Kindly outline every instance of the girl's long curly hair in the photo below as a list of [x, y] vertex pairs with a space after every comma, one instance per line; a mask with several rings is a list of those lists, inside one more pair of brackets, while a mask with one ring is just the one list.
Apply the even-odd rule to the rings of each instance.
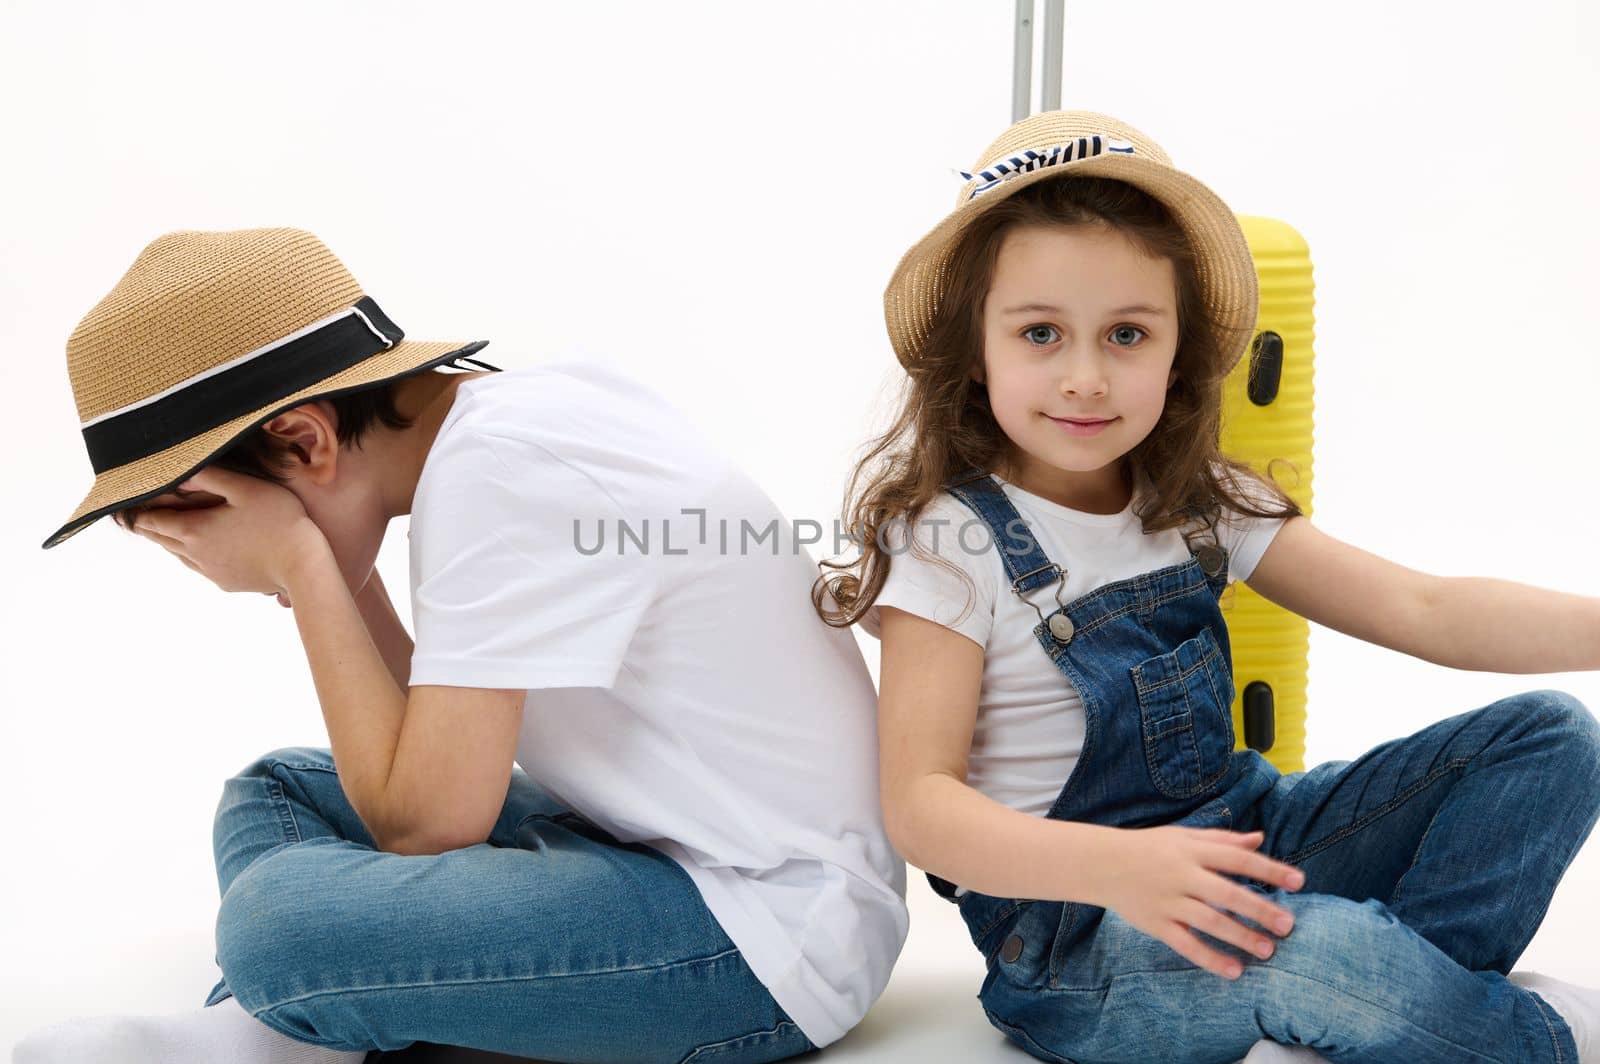
[[[924, 342], [902, 382], [898, 412], [888, 430], [871, 440], [851, 476], [844, 495], [843, 526], [862, 552], [851, 561], [824, 560], [811, 594], [814, 609], [829, 626], [846, 627], [858, 621], [875, 600], [889, 571], [893, 545], [885, 536], [891, 525], [913, 524], [951, 476], [970, 467], [990, 470], [1005, 457], [1008, 441], [991, 412], [985, 386], [972, 379], [973, 368], [982, 366], [984, 327], [982, 312], [1003, 237], [1019, 226], [1110, 226], [1149, 256], [1169, 259], [1175, 274], [1179, 338], [1173, 365], [1178, 372], [1157, 425], [1125, 458], [1149, 479], [1152, 490], [1137, 511], [1145, 535], [1202, 520], [1209, 531], [1225, 506], [1239, 514], [1270, 518], [1300, 515], [1302, 510], [1276, 482], [1220, 451], [1222, 391], [1229, 370], [1222, 362], [1237, 340], [1206, 312], [1192, 246], [1182, 229], [1160, 201], [1127, 182], [1109, 178], [1063, 175], [1036, 182], [982, 212], [958, 237], [950, 261], [949, 281]], [[1278, 503], [1276, 509], [1260, 510], [1241, 483], [1249, 483]], [[956, 569], [948, 560], [926, 552], [914, 535], [907, 546], [916, 556]]]

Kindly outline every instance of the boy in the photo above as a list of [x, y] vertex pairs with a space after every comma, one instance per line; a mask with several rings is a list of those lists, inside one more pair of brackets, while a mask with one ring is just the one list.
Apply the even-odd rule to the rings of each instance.
[[[68, 362], [96, 484], [47, 549], [108, 512], [226, 590], [268, 593], [294, 613], [332, 745], [269, 752], [226, 782], [216, 818], [218, 984], [196, 1015], [79, 1021], [38, 1032], [17, 1047], [15, 1061], [361, 1061], [367, 1052], [425, 1041], [550, 1059], [683, 1060], [702, 1048], [722, 1059], [778, 1059], [831, 1043], [856, 1023], [881, 992], [907, 933], [903, 865], [886, 840], [877, 799], [874, 689], [850, 632], [821, 625], [808, 598], [815, 571], [770, 499], [659, 396], [596, 359], [572, 359], [509, 371], [443, 373], [484, 345], [408, 341], [316, 237], [299, 229], [171, 233], [154, 241], [68, 340]], [[413, 647], [373, 566], [389, 519], [409, 513]]]

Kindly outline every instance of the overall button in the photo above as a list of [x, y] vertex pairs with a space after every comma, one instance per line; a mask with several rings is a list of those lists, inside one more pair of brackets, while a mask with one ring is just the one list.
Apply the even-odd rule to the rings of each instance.
[[1024, 945], [1023, 940], [1019, 935], [1012, 934], [1004, 942], [1001, 955], [1003, 960], [1008, 963], [1014, 963], [1021, 954]]
[[1204, 571], [1211, 577], [1216, 577], [1222, 568], [1224, 561], [1221, 549], [1212, 545], [1206, 545], [1199, 548], [1195, 553]]
[[1060, 643], [1066, 643], [1071, 640], [1075, 632], [1075, 628], [1070, 618], [1065, 613], [1056, 613], [1048, 619], [1048, 627], [1053, 637]]

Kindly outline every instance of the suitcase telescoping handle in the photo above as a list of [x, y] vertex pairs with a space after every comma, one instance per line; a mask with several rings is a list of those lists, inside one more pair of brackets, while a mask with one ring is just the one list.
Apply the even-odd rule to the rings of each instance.
[[[1011, 122], [1016, 123], [1031, 114], [1034, 0], [1016, 0], [1014, 24], [1014, 71]], [[1041, 111], [1058, 110], [1060, 106], [1063, 74], [1064, 0], [1044, 0], [1045, 15], [1042, 64]]]

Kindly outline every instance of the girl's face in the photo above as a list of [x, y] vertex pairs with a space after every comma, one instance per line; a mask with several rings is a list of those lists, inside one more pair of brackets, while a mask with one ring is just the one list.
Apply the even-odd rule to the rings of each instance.
[[[1118, 513], [1131, 499], [1132, 481], [1124, 458], [1158, 423], [1171, 382], [1178, 337], [1175, 276], [1169, 260], [1148, 258], [1123, 236], [1104, 225], [1071, 227], [1022, 226], [1007, 232], [999, 249], [992, 283], [983, 306], [983, 367], [973, 378], [986, 383], [993, 415], [1009, 441], [1001, 475], [1024, 489], [1071, 508], [1100, 513]], [[1067, 419], [1111, 419], [1090, 435], [1065, 424]]]

